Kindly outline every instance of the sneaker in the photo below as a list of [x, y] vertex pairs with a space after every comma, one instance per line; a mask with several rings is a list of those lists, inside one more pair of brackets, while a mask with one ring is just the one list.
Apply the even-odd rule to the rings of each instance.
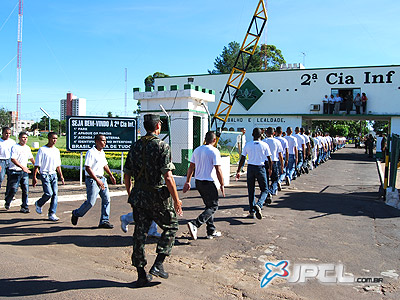
[[267, 197], [265, 202], [268, 204], [271, 204], [272, 202], [272, 197], [271, 193], [268, 193]]
[[71, 221], [72, 225], [76, 226], [78, 222], [78, 217], [76, 216], [72, 213], [71, 217]]
[[129, 223], [126, 220], [123, 214], [122, 216], [121, 214], [120, 219], [121, 223], [120, 227], [121, 225], [121, 230], [125, 233], [127, 233], [128, 229], [128, 227]]
[[10, 208], [10, 204], [5, 203], [4, 208], [7, 210], [11, 209]]
[[277, 187], [278, 191], [281, 191], [283, 189], [281, 187], [281, 183], [279, 182], [278, 181]]
[[42, 209], [38, 204], [36, 200], [35, 205], [35, 210], [38, 214], [42, 214]]
[[309, 174], [309, 170], [307, 166], [305, 169], [305, 173], [308, 174]]
[[290, 181], [288, 177], [285, 177], [286, 185], [289, 186], [290, 186]]
[[21, 207], [20, 212], [23, 213], [29, 213], [29, 211], [30, 213], [29, 208]]
[[100, 224], [99, 224], [98, 228], [111, 229], [115, 227], [110, 223], [107, 221], [104, 222]]
[[55, 222], [59, 220], [59, 218], [55, 215], [57, 214], [52, 214], [48, 216], [48, 220], [53, 221]]
[[218, 231], [214, 231], [211, 235], [207, 235], [207, 239], [213, 239], [213, 238], [222, 236], [222, 233]]
[[197, 239], [197, 228], [192, 222], [188, 222], [188, 225], [187, 223], [189, 230], [189, 232], [192, 238], [195, 240]]
[[257, 205], [255, 205], [255, 209], [256, 211], [255, 216], [256, 214], [257, 219], [261, 220], [262, 218], [262, 214], [261, 207]]

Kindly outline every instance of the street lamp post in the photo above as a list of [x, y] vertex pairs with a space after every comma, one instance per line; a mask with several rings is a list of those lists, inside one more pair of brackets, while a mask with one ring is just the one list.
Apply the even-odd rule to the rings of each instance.
[[41, 107], [40, 106], [40, 110], [49, 118], [49, 133], [51, 130], [51, 118], [49, 114]]

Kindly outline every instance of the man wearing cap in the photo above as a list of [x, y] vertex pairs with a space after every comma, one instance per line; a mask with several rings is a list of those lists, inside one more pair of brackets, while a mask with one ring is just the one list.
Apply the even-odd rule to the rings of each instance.
[[[159, 115], [149, 114], [145, 114], [143, 124], [146, 131], [146, 135], [132, 145], [127, 157], [124, 169], [124, 178], [127, 191], [130, 191], [128, 201], [132, 205], [135, 224], [135, 228], [133, 236], [133, 244], [132, 263], [137, 269], [138, 274], [137, 287], [146, 286], [152, 279], [151, 274], [165, 279], [168, 278], [168, 273], [164, 271], [163, 264], [166, 257], [170, 255], [178, 227], [177, 214], [182, 217], [182, 203], [179, 198], [172, 172], [175, 168], [171, 159], [171, 151], [169, 145], [162, 141], [157, 137], [161, 131], [161, 121]], [[150, 274], [146, 273], [145, 268], [147, 261], [145, 257], [145, 243], [148, 231], [153, 220], [163, 231], [157, 245], [157, 256], [154, 263], [149, 272]], [[131, 177], [134, 177], [134, 185], [132, 189]]]

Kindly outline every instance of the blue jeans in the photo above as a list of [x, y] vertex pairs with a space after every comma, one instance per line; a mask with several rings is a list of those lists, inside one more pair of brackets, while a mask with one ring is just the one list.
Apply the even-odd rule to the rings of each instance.
[[[284, 178], [285, 180], [286, 174], [286, 168], [284, 165], [283, 170], [283, 172], [281, 172], [281, 163], [282, 162], [278, 161], [279, 174], [278, 181], [279, 183], [283, 182]], [[283, 159], [283, 163], [285, 166], [285, 158]]]
[[289, 154], [288, 163], [287, 167], [286, 168], [286, 177], [288, 177], [290, 181], [291, 180], [292, 180], [295, 169], [295, 154]]
[[92, 207], [95, 205], [97, 196], [100, 195], [101, 199], [102, 199], [100, 224], [104, 223], [109, 221], [110, 209], [110, 199], [108, 186], [106, 178], [104, 176], [99, 179], [103, 182], [105, 189], [103, 190], [98, 186], [95, 180], [87, 176], [85, 180], [87, 196], [87, 200], [77, 209], [72, 212], [75, 216], [79, 217], [83, 217], [90, 209]]
[[28, 173], [25, 172], [21, 170], [22, 171], [9, 170], [8, 174], [8, 178], [6, 191], [5, 200], [6, 205], [10, 205], [10, 204], [18, 189], [19, 184], [21, 186], [22, 194], [22, 203], [21, 207], [24, 208], [28, 208], [28, 200], [29, 182], [29, 178]]
[[279, 161], [273, 161], [272, 166], [272, 173], [269, 179], [270, 179], [269, 188], [272, 195], [276, 195], [278, 187], [278, 182], [280, 174], [280, 170], [278, 164]]
[[1, 185], [4, 179], [8, 169], [10, 163], [10, 159], [0, 159], [0, 164], [1, 168], [0, 175], [0, 187], [1, 189]]
[[48, 213], [49, 216], [56, 213], [57, 208], [58, 196], [58, 178], [56, 173], [52, 174], [44, 173], [40, 175], [41, 178], [43, 191], [44, 193], [41, 198], [37, 201], [37, 206], [42, 207], [50, 198], [51, 200], [50, 205]]
[[303, 166], [303, 152], [302, 150], [298, 150], [298, 163], [296, 167], [296, 169], [300, 171], [302, 166]]
[[[249, 213], [255, 213], [255, 205], [262, 207], [266, 199], [269, 192], [267, 185], [267, 181], [266, 172], [265, 166], [258, 166], [249, 164], [247, 170], [247, 182], [249, 202]], [[260, 197], [257, 203], [255, 201], [255, 181], [257, 180], [259, 187], [261, 191]]]

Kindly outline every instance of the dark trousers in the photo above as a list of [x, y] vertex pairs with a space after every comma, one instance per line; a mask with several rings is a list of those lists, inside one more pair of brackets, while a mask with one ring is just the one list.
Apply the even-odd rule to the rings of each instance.
[[333, 114], [334, 108], [334, 103], [329, 103], [329, 114]]
[[202, 198], [205, 208], [203, 212], [199, 215], [193, 223], [196, 227], [200, 227], [202, 224], [206, 223], [207, 227], [207, 235], [212, 235], [215, 231], [214, 218], [214, 214], [218, 208], [218, 191], [213, 181], [196, 180], [196, 187], [200, 194]]
[[260, 197], [257, 203], [258, 206], [262, 207], [266, 199], [269, 192], [267, 185], [267, 181], [266, 172], [265, 166], [248, 165], [247, 172], [247, 182], [249, 202], [249, 210], [251, 214], [255, 212], [254, 206], [256, 205], [255, 198], [255, 181], [257, 180], [259, 187], [261, 191]]
[[366, 105], [367, 103], [366, 102], [362, 102], [363, 114], [365, 114], [366, 110]]
[[323, 114], [328, 114], [328, 103], [325, 103], [324, 101], [323, 106]]

